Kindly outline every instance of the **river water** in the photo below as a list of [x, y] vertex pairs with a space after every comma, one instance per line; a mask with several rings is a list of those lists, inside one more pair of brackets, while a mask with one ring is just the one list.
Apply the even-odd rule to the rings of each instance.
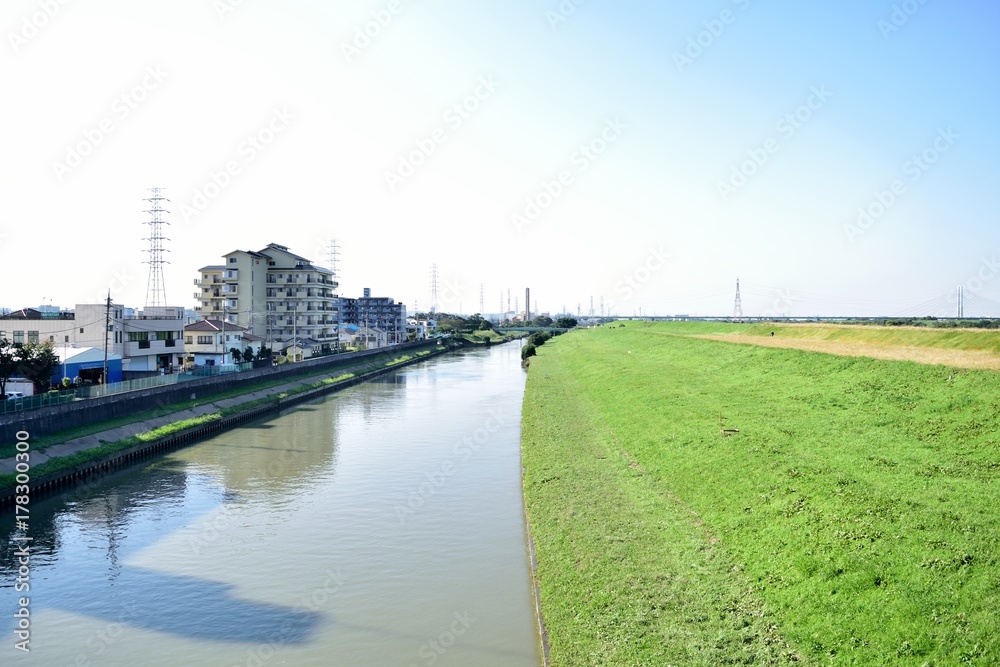
[[[13, 514], [4, 520], [0, 558], [0, 665], [197, 666], [331, 665], [418, 666], [538, 666], [540, 661], [520, 486], [520, 410], [524, 387], [518, 342], [433, 359], [117, 473], [93, 488], [31, 503], [29, 536], [33, 538], [29, 592], [15, 592], [16, 558], [10, 542]], [[15, 649], [14, 613], [22, 596], [30, 597], [30, 654]]]

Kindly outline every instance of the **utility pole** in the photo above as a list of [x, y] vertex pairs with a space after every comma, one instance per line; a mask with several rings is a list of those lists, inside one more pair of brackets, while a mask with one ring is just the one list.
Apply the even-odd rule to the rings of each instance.
[[226, 354], [227, 350], [225, 346], [226, 345], [225, 338], [226, 327], [227, 313], [227, 307], [223, 301], [223, 311], [222, 334], [221, 340], [222, 346], [222, 365], [225, 365], [226, 361]]
[[[111, 302], [109, 289], [106, 304], [106, 320], [104, 342], [104, 357], [102, 377], [102, 388], [106, 390], [107, 383], [108, 363], [108, 335], [110, 327], [110, 310]], [[103, 390], [102, 395], [105, 393]]]

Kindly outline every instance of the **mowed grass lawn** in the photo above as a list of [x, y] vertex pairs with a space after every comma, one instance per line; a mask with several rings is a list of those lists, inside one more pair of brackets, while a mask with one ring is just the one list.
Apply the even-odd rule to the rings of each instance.
[[[537, 552], [542, 611], [551, 638], [551, 665], [694, 665], [757, 664], [914, 665], [1000, 664], [1000, 373], [725, 343], [690, 337], [699, 328], [639, 323], [574, 332], [545, 343], [531, 362], [524, 404], [522, 437], [525, 499]], [[740, 429], [732, 438], [720, 435], [720, 413], [723, 427]]]

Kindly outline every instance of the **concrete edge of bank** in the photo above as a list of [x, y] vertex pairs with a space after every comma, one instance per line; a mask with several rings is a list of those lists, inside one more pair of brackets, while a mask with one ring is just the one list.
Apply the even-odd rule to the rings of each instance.
[[540, 587], [537, 576], [537, 570], [538, 564], [527, 506], [523, 494], [523, 465], [522, 468], [522, 502], [524, 510], [525, 526], [530, 564], [533, 593], [535, 607], [537, 628], [544, 667], [550, 667], [550, 646], [547, 628], [545, 623], [541, 605]]
[[[162, 454], [236, 427], [296, 404], [356, 385], [406, 366], [433, 358], [449, 352], [450, 348], [444, 347], [429, 351], [430, 354], [417, 357], [350, 378], [285, 397], [277, 397], [272, 401], [235, 414], [182, 430], [170, 435], [124, 449], [91, 461], [37, 478], [30, 478], [28, 484], [32, 500], [78, 486], [78, 494], [82, 496], [116, 471], [145, 459]], [[17, 494], [16, 487], [0, 490], [0, 508], [12, 505]]]

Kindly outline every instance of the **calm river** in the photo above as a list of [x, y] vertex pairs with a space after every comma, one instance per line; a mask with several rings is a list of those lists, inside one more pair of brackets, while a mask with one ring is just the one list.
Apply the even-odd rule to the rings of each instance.
[[[77, 666], [243, 666], [288, 665], [537, 667], [540, 661], [520, 488], [520, 410], [524, 384], [517, 343], [436, 358], [118, 473], [87, 493], [73, 492], [30, 504], [32, 551], [29, 593], [15, 593], [16, 558], [8, 536], [14, 513], [3, 519], [0, 552], [0, 665]], [[13, 613], [21, 596], [30, 595], [30, 654], [15, 649]]]

